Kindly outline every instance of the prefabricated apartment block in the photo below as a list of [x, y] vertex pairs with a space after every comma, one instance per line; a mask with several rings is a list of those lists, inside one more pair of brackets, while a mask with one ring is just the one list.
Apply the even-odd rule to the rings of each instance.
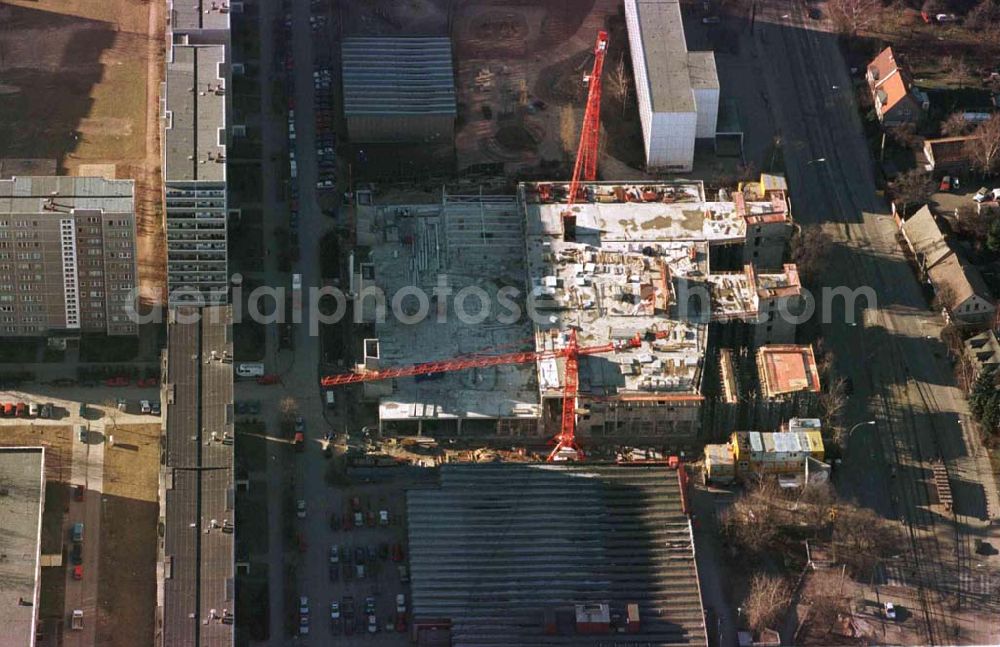
[[77, 335], [81, 333], [101, 333], [111, 335], [137, 335], [138, 327], [130, 312], [137, 296], [136, 227], [134, 213], [134, 184], [132, 180], [110, 180], [94, 177], [47, 176], [43, 177], [16, 177], [0, 181], [0, 336]]
[[163, 173], [166, 216], [168, 303], [175, 304], [223, 303], [226, 299], [228, 282], [227, 191], [226, 167], [229, 63], [229, 18], [226, 3], [209, 3], [205, 0], [195, 0], [189, 3], [175, 3], [170, 6], [171, 22], [167, 42], [165, 82], [162, 91], [163, 115]]
[[[543, 352], [565, 348], [572, 329], [583, 347], [640, 339], [639, 346], [580, 357], [580, 399], [577, 422], [581, 435], [626, 435], [682, 444], [693, 440], [699, 428], [703, 366], [710, 322], [738, 321], [751, 327], [756, 344], [793, 341], [794, 328], [775, 323], [769, 315], [779, 308], [795, 309], [802, 293], [794, 264], [769, 271], [757, 270], [748, 236], [762, 217], [783, 223], [766, 231], [782, 238], [782, 245], [761, 242], [762, 248], [782, 247], [791, 227], [783, 195], [764, 195], [761, 200], [707, 200], [701, 182], [664, 182], [653, 184], [592, 183], [584, 186], [584, 195], [574, 207], [576, 240], [564, 240], [562, 217], [568, 188], [565, 183], [521, 183], [516, 197], [445, 195], [439, 205], [372, 206], [359, 209], [358, 243], [371, 248], [369, 257], [355, 259], [351, 292], [358, 296], [363, 319], [375, 325], [375, 338], [366, 341], [362, 370], [407, 365], [477, 353]], [[367, 398], [379, 400], [380, 422], [399, 431], [437, 435], [461, 434], [543, 435], [559, 425], [563, 393], [564, 359], [549, 359], [365, 384]], [[733, 271], [711, 271], [710, 258], [718, 251], [743, 260]], [[415, 287], [432, 296], [423, 301], [409, 291]], [[376, 294], [382, 292], [387, 311], [380, 312]]]
[[715, 137], [719, 106], [719, 84], [713, 52], [688, 52], [678, 0], [625, 0], [625, 10], [647, 168], [686, 172], [692, 169], [696, 139], [710, 139]]

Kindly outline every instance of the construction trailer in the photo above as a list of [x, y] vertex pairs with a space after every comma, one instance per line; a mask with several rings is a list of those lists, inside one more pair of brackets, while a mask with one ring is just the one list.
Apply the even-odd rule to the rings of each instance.
[[824, 448], [820, 428], [821, 422], [817, 419], [791, 419], [787, 430], [777, 432], [733, 431], [728, 443], [705, 445], [705, 480], [715, 483], [725, 484], [768, 475], [800, 475], [805, 473], [807, 460], [811, 459], [822, 462], [824, 458]]

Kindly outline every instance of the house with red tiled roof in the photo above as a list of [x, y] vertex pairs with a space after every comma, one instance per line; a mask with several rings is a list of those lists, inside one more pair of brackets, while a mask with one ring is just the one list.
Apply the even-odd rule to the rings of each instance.
[[888, 126], [896, 126], [916, 122], [928, 107], [929, 102], [926, 94], [913, 86], [907, 74], [899, 65], [891, 47], [886, 47], [868, 66], [866, 77], [873, 99], [877, 116], [882, 124]]

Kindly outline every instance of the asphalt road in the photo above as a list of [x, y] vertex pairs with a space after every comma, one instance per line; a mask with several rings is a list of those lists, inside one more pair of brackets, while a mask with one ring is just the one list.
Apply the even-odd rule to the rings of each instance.
[[[795, 219], [801, 224], [821, 224], [835, 242], [821, 281], [828, 286], [871, 287], [878, 303], [856, 308], [856, 325], [849, 323], [842, 300], [835, 302], [821, 329], [825, 342], [834, 353], [837, 372], [852, 379], [856, 390], [845, 411], [847, 424], [874, 419], [877, 425], [864, 425], [853, 434], [837, 483], [843, 494], [902, 522], [910, 531], [900, 569], [919, 590], [923, 609], [913, 611], [922, 620], [928, 643], [964, 641], [971, 630], [942, 609], [957, 602], [983, 613], [986, 624], [972, 630], [997, 636], [995, 616], [988, 618], [989, 593], [972, 589], [973, 575], [998, 570], [995, 562], [978, 561], [968, 551], [973, 537], [998, 537], [986, 520], [987, 501], [995, 512], [996, 490], [982, 446], [972, 432], [966, 434], [968, 407], [957, 387], [943, 344], [937, 339], [944, 321], [929, 309], [923, 291], [895, 241], [895, 225], [875, 187], [872, 159], [866, 143], [854, 99], [852, 81], [833, 34], [818, 29], [797, 4], [776, 1], [758, 13], [750, 52], [763, 75], [746, 81], [757, 87], [745, 87], [769, 113], [763, 121], [744, 114], [744, 125], [752, 129], [771, 122], [781, 140]], [[929, 483], [930, 465], [940, 459], [947, 467], [956, 499], [954, 515], [933, 504], [937, 499]]]

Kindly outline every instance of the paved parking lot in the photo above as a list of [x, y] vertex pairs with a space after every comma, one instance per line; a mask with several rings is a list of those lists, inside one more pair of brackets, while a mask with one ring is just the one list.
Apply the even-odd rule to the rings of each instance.
[[[400, 566], [407, 567], [407, 548], [402, 488], [397, 486], [366, 485], [339, 489], [328, 506], [306, 511], [308, 516], [317, 515], [327, 523], [326, 542], [321, 542], [317, 536], [310, 543], [308, 549], [313, 554], [308, 561], [314, 562], [319, 555], [326, 561], [326, 586], [317, 586], [320, 575], [314, 573], [303, 573], [308, 580], [310, 590], [326, 589], [327, 595], [318, 599], [309, 598], [311, 622], [329, 624], [331, 633], [336, 636], [354, 634], [369, 644], [372, 639], [381, 644], [402, 644], [405, 635], [396, 632], [397, 595], [402, 593], [408, 610], [410, 597], [408, 585], [401, 581]], [[371, 635], [366, 605], [367, 597], [374, 597], [375, 636]], [[330, 602], [340, 603], [341, 622], [330, 622]], [[337, 546], [337, 564], [331, 564], [331, 546]], [[314, 519], [306, 524], [312, 529], [318, 525]], [[363, 519], [364, 525], [355, 527], [356, 519]]]

